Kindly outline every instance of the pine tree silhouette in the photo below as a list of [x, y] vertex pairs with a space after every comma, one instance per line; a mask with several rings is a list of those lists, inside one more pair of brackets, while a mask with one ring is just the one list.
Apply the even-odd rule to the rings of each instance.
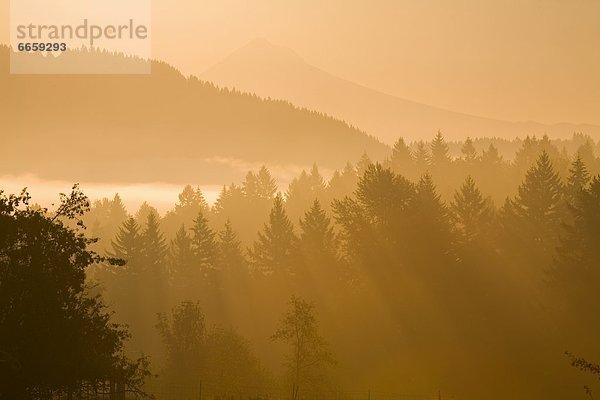
[[326, 261], [335, 259], [337, 255], [337, 243], [330, 218], [328, 218], [319, 201], [315, 200], [312, 206], [305, 214], [304, 218], [300, 220], [300, 226], [301, 230], [300, 239], [300, 247], [305, 257], [309, 257], [312, 260]]
[[439, 130], [431, 144], [431, 165], [436, 168], [442, 168], [446, 167], [450, 164], [451, 160], [449, 154], [449, 146], [445, 141], [440, 130]]
[[469, 137], [467, 137], [461, 149], [461, 153], [463, 154], [463, 158], [465, 162], [469, 165], [472, 165], [473, 163], [477, 158], [477, 152], [474, 146], [472, 139]]
[[264, 227], [263, 231], [258, 233], [258, 237], [249, 253], [254, 269], [258, 272], [264, 274], [276, 274], [280, 276], [288, 276], [292, 274], [295, 263], [297, 238], [294, 233], [292, 224], [285, 211], [282, 197], [279, 193], [275, 199], [269, 218], [269, 222]]
[[414, 153], [415, 163], [418, 173], [422, 174], [426, 172], [430, 166], [431, 162], [431, 158], [424, 142], [420, 140], [417, 144], [417, 147]]
[[489, 229], [492, 222], [493, 211], [489, 201], [484, 198], [471, 176], [469, 175], [460, 189], [454, 194], [454, 200], [451, 204], [451, 209], [453, 214], [453, 218], [465, 242], [471, 242], [480, 237], [482, 233]]
[[543, 151], [539, 157], [535, 165], [528, 170], [523, 183], [519, 186], [517, 198], [515, 200], [515, 204], [520, 215], [535, 224], [544, 225], [555, 225], [559, 224], [564, 211], [563, 194], [563, 187], [557, 172], [555, 172], [547, 152]]
[[356, 167], [356, 171], [359, 178], [361, 178], [367, 170], [373, 163], [372, 161], [366, 152], [364, 152], [357, 164]]
[[111, 242], [112, 250], [109, 254], [109, 256], [125, 260], [130, 264], [133, 261], [139, 261], [142, 255], [143, 249], [143, 243], [139, 227], [133, 217], [129, 217], [120, 228], [116, 238]]
[[[448, 253], [451, 244], [453, 240], [451, 233], [449, 212], [437, 191], [432, 179], [428, 173], [421, 177], [416, 187], [416, 193], [412, 201], [411, 212], [413, 215], [414, 221], [412, 226], [414, 235], [412, 243], [415, 249], [430, 248], [437, 249], [433, 252], [439, 256]], [[421, 255], [425, 257], [426, 253]]]
[[407, 174], [408, 170], [411, 169], [412, 165], [414, 161], [411, 149], [405, 142], [404, 139], [400, 137], [395, 143], [392, 149], [392, 154], [390, 160], [390, 164], [393, 171], [397, 173], [403, 174]]
[[483, 165], [489, 168], [493, 168], [498, 166], [502, 164], [503, 160], [499, 153], [498, 149], [492, 144], [490, 144], [487, 151], [484, 150], [481, 157]]
[[143, 247], [143, 251], [144, 263], [148, 268], [152, 268], [163, 265], [168, 251], [168, 247], [165, 239], [160, 229], [158, 215], [151, 211], [147, 216], [146, 225], [141, 235], [141, 240]]
[[242, 248], [241, 243], [232, 227], [231, 222], [227, 219], [223, 230], [219, 232], [218, 249], [218, 262], [221, 270], [229, 274], [244, 275], [247, 273], [247, 263]]
[[174, 239], [170, 242], [170, 261], [171, 271], [174, 276], [183, 278], [184, 279], [189, 278], [194, 265], [194, 253], [192, 247], [192, 241], [183, 224], [177, 232]]
[[574, 202], [582, 190], [587, 187], [587, 186], [590, 181], [590, 175], [588, 171], [586, 166], [582, 160], [580, 154], [571, 165], [571, 167], [569, 170], [569, 176], [567, 182], [566, 188], [566, 193], [570, 202]]
[[194, 254], [195, 261], [198, 266], [206, 276], [211, 275], [216, 267], [216, 243], [215, 238], [216, 234], [209, 228], [207, 217], [206, 219], [202, 213], [199, 213], [195, 220], [191, 229], [193, 233], [192, 236], [192, 247]]

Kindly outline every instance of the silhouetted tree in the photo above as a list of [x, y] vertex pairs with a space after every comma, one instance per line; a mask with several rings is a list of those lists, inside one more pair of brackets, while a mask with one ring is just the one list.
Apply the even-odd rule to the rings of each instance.
[[232, 227], [232, 226], [229, 220], [225, 223], [224, 229], [219, 233], [218, 248], [218, 265], [222, 271], [230, 275], [240, 278], [247, 274], [248, 270], [247, 269], [248, 266], [242, 248], [241, 243]]
[[495, 168], [499, 167], [502, 163], [502, 158], [499, 153], [498, 149], [492, 144], [490, 144], [487, 151], [483, 151], [481, 159], [484, 166], [488, 168]]
[[170, 244], [170, 253], [169, 257], [170, 263], [170, 271], [175, 282], [175, 286], [179, 288], [180, 286], [198, 280], [193, 278], [195, 267], [195, 261], [191, 238], [187, 232], [183, 224], [177, 232], [175, 237]]
[[215, 232], [210, 228], [207, 220], [202, 213], [199, 213], [194, 221], [192, 228], [192, 248], [196, 265], [205, 277], [210, 281], [214, 281], [215, 275], [217, 250], [216, 247]]
[[315, 164], [311, 170], [310, 174], [308, 174], [304, 171], [290, 183], [286, 196], [286, 209], [292, 220], [297, 220], [308, 207], [313, 203], [315, 199], [322, 200], [325, 194], [325, 183]]
[[147, 268], [155, 269], [164, 266], [165, 260], [168, 251], [168, 247], [159, 226], [158, 215], [152, 212], [147, 215], [146, 225], [140, 237], [143, 248], [143, 253], [144, 263]]
[[527, 172], [524, 180], [518, 189], [518, 194], [514, 200], [507, 199], [507, 201], [501, 210], [501, 221], [503, 226], [504, 242], [507, 246], [507, 255], [518, 261], [528, 263], [533, 270], [539, 273], [550, 266], [555, 253], [561, 231], [562, 223], [565, 217], [566, 206], [563, 194], [564, 190], [560, 180], [551, 163], [548, 155], [544, 150], [538, 160]]
[[155, 214], [156, 218], [160, 219], [159, 213], [157, 209], [148, 204], [145, 200], [136, 213], [135, 216], [136, 223], [140, 226], [146, 225], [149, 214]]
[[570, 207], [570, 212], [572, 216], [572, 222], [566, 226], [566, 234], [561, 236], [558, 258], [561, 268], [566, 269], [571, 279], [582, 279], [588, 283], [596, 282], [600, 275], [600, 270], [596, 267], [600, 261], [600, 175], [593, 178], [588, 188], [585, 188], [579, 192], [574, 202]]
[[411, 233], [413, 249], [418, 250], [418, 254], [425, 259], [435, 255], [438, 259], [449, 253], [453, 238], [451, 232], [450, 216], [447, 208], [441, 197], [438, 193], [430, 175], [426, 173], [419, 181], [416, 187], [416, 192], [412, 202], [411, 211], [414, 221], [412, 226], [413, 230]]
[[87, 199], [75, 185], [70, 195], [61, 195], [61, 203], [54, 215], [45, 209], [29, 207], [30, 196], [24, 191], [19, 195], [4, 196], [0, 190], [0, 360], [0, 398], [10, 400], [51, 398], [62, 395], [71, 396], [77, 391], [95, 387], [109, 390], [104, 385], [109, 379], [129, 385], [131, 390], [141, 393], [141, 386], [147, 374], [147, 360], [130, 361], [124, 354], [124, 342], [129, 336], [124, 327], [113, 323], [100, 297], [91, 296], [85, 282], [86, 269], [94, 263], [110, 261], [87, 249], [94, 240], [86, 238], [81, 230], [68, 227], [69, 222], [77, 222], [78, 227], [84, 227], [80, 217], [90, 208]]
[[249, 198], [253, 199], [272, 200], [277, 190], [277, 186], [276, 183], [268, 169], [264, 166], [262, 166], [259, 171], [255, 174], [251, 172], [248, 173], [244, 182], [243, 187], [245, 193]]
[[585, 189], [590, 181], [590, 176], [586, 166], [583, 162], [580, 156], [578, 155], [574, 162], [573, 162], [569, 171], [569, 175], [566, 187], [565, 187], [567, 196], [571, 203], [575, 201], [579, 195], [582, 190]]
[[206, 339], [206, 327], [205, 318], [199, 304], [189, 301], [184, 301], [172, 309], [170, 315], [163, 313], [158, 313], [158, 322], [156, 326], [159, 332], [167, 351], [167, 356], [164, 374], [167, 381], [173, 386], [179, 397], [186, 398], [196, 397], [203, 366], [206, 358], [204, 343]]
[[544, 151], [539, 157], [535, 165], [528, 170], [523, 183], [519, 186], [518, 195], [515, 201], [516, 208], [519, 215], [531, 223], [540, 226], [556, 227], [561, 221], [564, 211], [564, 204], [562, 196], [562, 184], [550, 161], [548, 153]]
[[477, 158], [477, 152], [474, 146], [472, 139], [468, 136], [461, 149], [461, 153], [463, 154], [463, 158], [468, 165], [472, 165], [473, 163]]
[[134, 265], [138, 266], [137, 263], [141, 261], [143, 250], [143, 244], [142, 237], [140, 233], [140, 229], [134, 218], [130, 217], [122, 225], [115, 239], [111, 242], [112, 250], [109, 254], [112, 257], [122, 259], [127, 261], [129, 265]]
[[328, 204], [330, 204], [335, 199], [341, 199], [350, 194], [356, 189], [356, 185], [358, 181], [358, 176], [355, 168], [351, 163], [347, 163], [341, 174], [339, 171], [335, 171], [327, 186], [326, 192]]
[[425, 173], [428, 169], [430, 165], [431, 161], [431, 157], [429, 153], [425, 143], [422, 141], [418, 141], [416, 149], [414, 153], [415, 163], [417, 170], [419, 174]]
[[468, 176], [461, 188], [454, 194], [454, 200], [451, 204], [453, 219], [460, 233], [462, 240], [468, 243], [481, 238], [484, 234], [488, 233], [491, 228], [493, 212], [490, 202], [484, 198], [471, 176]]
[[357, 163], [356, 168], [357, 174], [359, 178], [362, 177], [368, 168], [373, 163], [372, 161], [366, 152], [365, 151]]
[[171, 211], [167, 212], [162, 222], [166, 234], [168, 238], [173, 238], [175, 234], [181, 225], [189, 226], [193, 226], [193, 220], [201, 213], [204, 215], [208, 215], [209, 211], [209, 207], [200, 188], [194, 189], [191, 185], [187, 185], [179, 195], [179, 201]]
[[300, 220], [300, 225], [301, 231], [299, 239], [299, 248], [302, 258], [303, 267], [302, 271], [305, 275], [302, 280], [303, 287], [319, 289], [321, 292], [329, 290], [337, 279], [341, 278], [338, 268], [338, 245], [334, 231], [330, 220], [321, 206], [318, 200], [314, 200], [312, 207], [305, 214], [304, 218]]
[[439, 130], [431, 144], [431, 165], [436, 168], [445, 168], [450, 164], [451, 160], [449, 154], [449, 148], [442, 135]]
[[263, 274], [274, 274], [286, 276], [290, 276], [295, 273], [294, 268], [296, 263], [297, 249], [296, 245], [297, 239], [294, 233], [292, 224], [285, 211], [282, 196], [278, 194], [275, 199], [270, 215], [268, 224], [265, 224], [263, 231], [258, 233], [258, 238], [253, 247], [249, 252], [252, 264], [256, 271]]
[[264, 384], [262, 372], [248, 342], [234, 331], [217, 327], [211, 329], [207, 329], [204, 315], [198, 303], [184, 301], [172, 309], [170, 317], [163, 313], [159, 314], [157, 327], [167, 350], [167, 362], [165, 370], [165, 378], [179, 398], [194, 398], [198, 396], [199, 382], [206, 382], [218, 389], [212, 393], [217, 394], [222, 390], [231, 391], [248, 390], [249, 385], [260, 390]]
[[413, 156], [409, 146], [405, 142], [403, 138], [399, 138], [395, 143], [392, 149], [392, 154], [390, 160], [390, 165], [393, 171], [400, 174], [407, 174], [412, 167], [413, 161]]
[[292, 398], [296, 400], [300, 397], [301, 389], [316, 378], [321, 373], [323, 367], [334, 362], [333, 354], [329, 349], [327, 344], [318, 332], [318, 324], [313, 305], [293, 295], [290, 301], [290, 308], [283, 317], [280, 326], [272, 336], [272, 340], [285, 342], [290, 348], [286, 363], [293, 383], [293, 393]]

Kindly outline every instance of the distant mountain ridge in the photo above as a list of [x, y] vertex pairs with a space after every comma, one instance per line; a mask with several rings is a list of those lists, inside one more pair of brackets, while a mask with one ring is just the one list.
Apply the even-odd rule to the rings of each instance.
[[[224, 183], [240, 177], [246, 166], [264, 163], [276, 166], [306, 167], [315, 162], [324, 168], [341, 168], [348, 161], [355, 161], [365, 152], [374, 157], [382, 157], [390, 150], [383, 143], [344, 122], [310, 110], [298, 108], [287, 102], [264, 99], [236, 91], [224, 90], [193, 77], [187, 78], [165, 63], [153, 62], [152, 75], [9, 75], [9, 48], [0, 46], [0, 126], [3, 142], [0, 148], [0, 171], [5, 174], [32, 173], [51, 178], [103, 181], [140, 182], [150, 181]], [[97, 62], [110, 63], [126, 62], [121, 56], [90, 52], [81, 57], [97, 57]]]
[[221, 86], [234, 88], [261, 96], [287, 100], [299, 106], [318, 110], [344, 120], [391, 145], [400, 135], [410, 140], [429, 139], [440, 129], [448, 139], [457, 140], [477, 136], [509, 138], [548, 134], [551, 138], [566, 138], [578, 131], [592, 136], [596, 139], [600, 138], [600, 125], [562, 123], [549, 125], [533, 122], [510, 122], [450, 111], [382, 93], [335, 76], [305, 62], [300, 56], [290, 49], [274, 45], [263, 39], [258, 39], [236, 51], [214, 66], [201, 73], [200, 77]]

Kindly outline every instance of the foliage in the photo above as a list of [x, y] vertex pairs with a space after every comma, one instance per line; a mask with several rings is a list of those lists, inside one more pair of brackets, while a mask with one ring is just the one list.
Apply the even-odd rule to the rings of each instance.
[[290, 347], [287, 359], [287, 366], [294, 384], [294, 392], [293, 399], [299, 399], [300, 388], [318, 378], [323, 367], [334, 362], [334, 357], [327, 344], [318, 331], [318, 324], [313, 305], [298, 297], [292, 296], [289, 302], [290, 309], [283, 317], [279, 327], [270, 338], [275, 341], [282, 341]]
[[99, 296], [91, 296], [85, 282], [85, 270], [94, 263], [110, 261], [87, 249], [95, 240], [86, 238], [81, 231], [68, 227], [66, 223], [75, 221], [80, 228], [84, 228], [80, 217], [90, 208], [87, 198], [75, 184], [70, 195], [61, 194], [61, 202], [55, 213], [29, 206], [30, 196], [24, 191], [19, 195], [0, 195], [0, 353], [7, 362], [0, 363], [0, 398], [10, 399], [39, 398], [61, 393], [70, 393], [85, 385], [103, 384], [110, 379], [129, 385], [131, 390], [142, 395], [141, 385], [148, 374], [147, 360], [130, 361], [124, 354], [124, 342], [129, 336], [124, 327], [111, 322], [111, 317]]

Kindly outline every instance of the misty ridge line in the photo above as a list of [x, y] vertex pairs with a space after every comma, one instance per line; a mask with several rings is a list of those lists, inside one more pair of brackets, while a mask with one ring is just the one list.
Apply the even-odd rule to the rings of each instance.
[[[28, 149], [25, 154], [38, 153], [26, 169], [13, 164], [6, 172], [13, 174], [32, 173], [48, 177], [51, 171], [66, 168], [56, 162], [49, 168], [41, 167], [42, 159], [49, 156], [42, 149], [47, 146], [54, 146], [50, 140], [51, 135], [62, 138], [63, 147], [56, 149], [83, 163], [95, 160], [102, 166], [109, 159], [117, 165], [123, 165], [121, 176], [127, 176], [127, 181], [137, 181], [144, 174], [144, 181], [160, 181], [173, 174], [166, 174], [166, 169], [149, 168], [161, 173], [153, 175], [134, 164], [133, 160], [159, 160], [163, 163], [173, 160], [183, 182], [197, 181], [189, 172], [195, 166], [204, 174], [219, 174], [221, 170], [238, 168], [227, 166], [210, 171], [199, 167], [208, 159], [241, 160], [246, 163], [293, 166], [303, 166], [310, 159], [326, 170], [358, 157], [365, 150], [374, 155], [382, 154], [385, 147], [380, 141], [338, 119], [283, 101], [270, 100], [232, 90], [222, 89], [211, 83], [192, 77], [187, 78], [166, 63], [152, 62], [153, 74], [147, 77], [131, 76], [33, 76], [17, 77], [0, 73], [0, 79], [15, 100], [0, 108], [7, 116], [6, 130], [24, 133], [9, 136], [13, 149]], [[95, 50], [74, 53], [99, 63], [121, 61], [128, 63], [136, 60]], [[40, 99], [60, 81], [61, 88], [57, 95], [64, 99], [53, 104], [39, 101], [23, 103], [27, 99]], [[19, 123], [19, 115], [29, 113], [34, 108], [47, 115], [45, 123], [31, 118], [27, 124]], [[102, 176], [102, 168], [90, 168], [80, 181], [107, 180]], [[338, 156], [333, 158], [325, 149], [345, 142]], [[89, 149], [92, 141], [97, 141], [88, 156], [69, 150], [77, 148]], [[75, 103], [66, 101], [73, 96], [83, 96], [82, 101]], [[33, 143], [23, 140], [24, 136], [39, 137]], [[291, 141], [298, 142], [295, 150], [288, 145]], [[14, 156], [15, 152], [6, 152], [6, 160]], [[266, 149], [260, 142], [270, 143], [272, 148]], [[122, 141], [120, 146], [111, 146], [112, 141]], [[62, 100], [70, 105], [68, 109], [60, 105]], [[10, 50], [5, 47], [3, 56], [8, 57]], [[111, 115], [110, 119], [100, 118], [101, 115]], [[311, 141], [322, 145], [310, 146]], [[82, 132], [78, 136], [68, 132]], [[89, 88], [84, 93], [81, 86]]]
[[549, 125], [532, 121], [512, 121], [470, 114], [464, 111], [454, 111], [388, 94], [334, 75], [308, 63], [292, 49], [275, 45], [263, 39], [258, 39], [237, 50], [199, 75], [205, 79], [230, 87], [265, 96], [284, 99], [297, 104], [322, 111], [358, 126], [391, 145], [399, 134], [417, 140], [442, 128], [451, 139], [482, 136], [519, 137], [547, 134], [554, 138], [564, 138], [575, 132], [584, 132], [596, 138], [600, 138], [600, 126], [583, 123], [558, 122]]
[[[344, 123], [351, 129], [355, 129], [383, 144], [391, 145], [396, 138], [397, 132], [392, 136], [382, 136], [382, 132], [378, 129], [374, 129], [368, 124], [354, 123], [352, 116], [342, 114], [327, 108], [296, 101], [285, 96], [270, 95], [260, 90], [245, 89], [242, 84], [239, 87], [225, 83], [219, 83], [219, 79], [206, 78], [207, 72], [196, 75], [190, 75], [184, 79], [193, 80], [198, 80], [203, 83], [212, 84], [218, 90], [225, 90], [235, 94], [245, 95], [268, 101], [281, 101], [299, 110], [314, 113]], [[600, 127], [587, 124], [557, 123], [548, 125], [530, 121], [518, 121], [514, 122], [497, 120], [492, 118], [475, 116], [462, 112], [448, 111], [452, 114], [458, 116], [473, 117], [479, 120], [491, 122], [499, 121], [508, 124], [517, 124], [522, 127], [518, 128], [519, 133], [513, 133], [512, 137], [521, 138], [533, 135], [537, 132], [540, 136], [545, 133], [556, 138], [563, 138], [576, 132], [589, 132], [593, 136], [600, 136]], [[129, 56], [123, 53], [91, 48], [80, 48], [70, 52], [70, 56], [86, 56], [95, 55], [107, 57], [115, 57], [123, 62], [145, 61], [137, 56]], [[334, 76], [304, 62], [301, 57], [296, 55], [292, 50], [286, 49], [293, 53], [301, 62], [310, 68], [322, 72], [336, 80], [360, 87], [371, 93], [379, 93], [375, 90]], [[163, 66], [184, 77], [175, 67], [163, 61], [151, 59], [151, 66]], [[440, 129], [446, 131], [443, 122], [430, 127], [427, 136]], [[422, 105], [430, 110], [440, 110], [446, 112], [444, 109], [407, 100], [411, 104], [418, 106]], [[383, 94], [387, 98], [394, 101], [398, 99], [405, 102], [405, 100], [393, 95]], [[554, 133], [548, 132], [542, 127], [555, 128], [562, 133]], [[459, 136], [463, 139], [468, 136], [482, 136], [464, 133]], [[227, 60], [218, 63], [206, 71], [211, 71]], [[421, 118], [418, 123], [426, 123], [427, 118]], [[421, 139], [413, 137], [412, 140], [416, 142]], [[53, 62], [60, 62], [60, 56]], [[513, 129], [505, 129], [510, 132]], [[506, 135], [501, 135], [505, 139]]]

